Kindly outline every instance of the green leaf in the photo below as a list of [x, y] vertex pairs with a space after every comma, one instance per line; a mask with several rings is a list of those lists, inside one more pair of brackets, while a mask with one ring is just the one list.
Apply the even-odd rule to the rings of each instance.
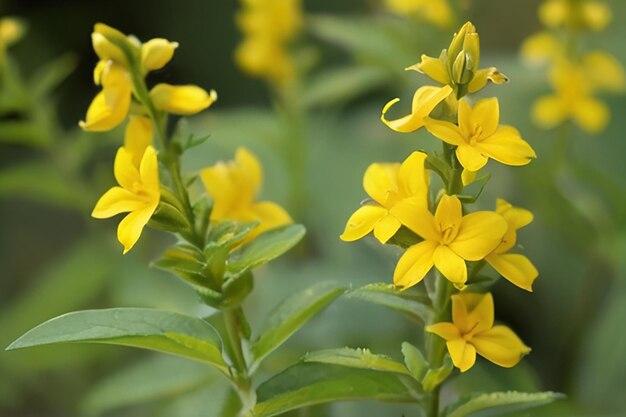
[[86, 414], [99, 415], [105, 412], [119, 408], [163, 399], [165, 397], [172, 397], [195, 389], [215, 379], [215, 374], [204, 367], [198, 367], [195, 363], [174, 357], [166, 356], [155, 356], [123, 368], [97, 384], [86, 396], [81, 407]]
[[357, 299], [384, 306], [396, 311], [403, 313], [412, 319], [420, 323], [429, 323], [432, 312], [430, 307], [427, 303], [427, 298], [418, 296], [408, 291], [401, 291], [396, 289], [393, 285], [384, 283], [370, 284], [349, 292], [346, 297]]
[[60, 57], [46, 64], [37, 70], [33, 77], [29, 81], [29, 88], [33, 95], [39, 98], [43, 98], [47, 95], [66, 79], [69, 77], [76, 67], [78, 59], [73, 53], [66, 53]]
[[244, 246], [232, 256], [227, 265], [227, 271], [231, 273], [239, 273], [243, 271], [251, 269], [264, 264], [280, 256], [294, 246], [304, 237], [305, 231], [304, 225], [292, 224], [287, 226], [271, 230], [261, 234], [252, 241]]
[[284, 300], [269, 314], [262, 333], [252, 346], [252, 352], [255, 365], [277, 348], [314, 316], [345, 292], [345, 288], [337, 284], [329, 282], [323, 282], [290, 296]]
[[449, 355], [444, 356], [444, 362], [441, 367], [434, 369], [429, 369], [426, 373], [422, 381], [422, 384], [424, 391], [429, 392], [436, 388], [438, 386], [444, 381], [446, 380], [453, 370], [453, 364]]
[[290, 367], [260, 385], [257, 391], [257, 405], [245, 416], [250, 417], [267, 417], [277, 415], [294, 409], [322, 403], [345, 400], [357, 400], [361, 399], [400, 402], [410, 402], [415, 400], [399, 375], [362, 369], [349, 368], [335, 365], [315, 363], [301, 363]]
[[323, 350], [308, 353], [301, 359], [305, 362], [311, 362], [331, 364], [354, 368], [358, 368], [389, 372], [409, 375], [407, 368], [402, 364], [384, 355], [370, 353], [369, 349], [353, 348], [343, 347], [345, 348]]
[[11, 350], [49, 344], [68, 342], [99, 343], [138, 347], [176, 355], [210, 364], [228, 375], [228, 369], [221, 355], [221, 338], [213, 327], [203, 320], [180, 314], [152, 309], [136, 308], [115, 308], [100, 310], [88, 310], [69, 313], [50, 320], [34, 328], [13, 342], [6, 350]]
[[369, 66], [354, 66], [351, 67], [327, 70], [320, 73], [313, 77], [310, 82], [301, 99], [307, 107], [325, 106], [349, 101], [354, 98], [367, 93], [373, 89], [378, 87], [387, 81], [389, 75], [380, 68]]
[[507, 392], [500, 392], [475, 394], [461, 400], [445, 409], [442, 417], [482, 417], [493, 416], [547, 404], [557, 399], [564, 398], [563, 394], [551, 392], [527, 393], [512, 391]]
[[428, 369], [428, 363], [424, 357], [422, 353], [418, 348], [407, 342], [402, 342], [402, 352], [404, 357], [404, 361], [407, 368], [412, 376], [417, 380], [421, 382], [423, 379]]
[[49, 132], [44, 129], [44, 128], [29, 120], [10, 120], [0, 122], [0, 143], [7, 143], [31, 146], [38, 148], [45, 148], [49, 146], [53, 140]]

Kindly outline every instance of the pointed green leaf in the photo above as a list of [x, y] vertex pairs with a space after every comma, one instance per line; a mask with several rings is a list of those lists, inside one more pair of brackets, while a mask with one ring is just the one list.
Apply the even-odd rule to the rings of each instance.
[[428, 367], [428, 363], [419, 349], [408, 342], [404, 342], [402, 345], [402, 351], [404, 358], [405, 364], [410, 373], [416, 380], [421, 381], [425, 375], [427, 371]]
[[432, 313], [426, 297], [421, 297], [410, 292], [397, 290], [393, 285], [384, 283], [373, 283], [349, 292], [346, 297], [357, 299], [384, 306], [396, 311], [403, 313], [412, 319], [420, 323], [428, 323]]
[[289, 368], [260, 385], [257, 391], [257, 405], [245, 417], [267, 417], [277, 415], [295, 409], [316, 404], [345, 400], [357, 400], [361, 399], [400, 402], [410, 402], [415, 400], [399, 375], [363, 369], [349, 368], [335, 365], [316, 363], [299, 363]]
[[442, 382], [446, 380], [453, 370], [453, 364], [451, 359], [449, 355], [444, 356], [444, 362], [441, 367], [434, 369], [430, 369], [426, 372], [422, 382], [423, 389], [427, 392], [431, 391], [441, 384]]
[[43, 67], [39, 68], [34, 75], [29, 81], [29, 88], [33, 95], [39, 98], [44, 98], [53, 90], [66, 79], [69, 77], [76, 67], [78, 59], [73, 53], [67, 53], [47, 63]]
[[287, 226], [271, 230], [261, 234], [252, 241], [245, 245], [232, 256], [227, 265], [227, 271], [231, 273], [237, 273], [257, 267], [270, 261], [280, 256], [294, 246], [304, 237], [305, 229], [302, 225], [293, 224]]
[[105, 412], [119, 408], [163, 399], [163, 398], [176, 396], [195, 389], [216, 378], [216, 373], [204, 367], [198, 367], [195, 363], [175, 357], [158, 355], [150, 357], [137, 363], [125, 366], [119, 371], [107, 377], [96, 385], [86, 396], [81, 407], [86, 414], [99, 415]]
[[513, 391], [499, 392], [476, 394], [462, 399], [456, 403], [446, 408], [442, 417], [483, 417], [507, 414], [512, 412], [547, 404], [557, 399], [564, 398], [563, 394], [551, 392], [527, 393]]
[[390, 372], [409, 375], [407, 368], [402, 364], [384, 355], [371, 353], [369, 349], [353, 348], [344, 347], [344, 348], [316, 351], [307, 353], [302, 360], [305, 362], [313, 362], [339, 365], [347, 367], [367, 369], [373, 370]]
[[114, 308], [116, 309], [90, 310], [69, 313], [50, 320], [34, 328], [13, 342], [6, 350], [10, 350], [42, 345], [67, 342], [98, 343], [122, 345], [149, 349], [184, 357], [213, 365], [224, 373], [229, 373], [221, 354], [221, 339], [215, 329], [204, 320], [180, 314], [152, 309], [136, 308]]
[[314, 316], [345, 292], [345, 288], [335, 283], [324, 282], [288, 297], [279, 304], [269, 315], [261, 334], [252, 347], [253, 358], [256, 365], [265, 357], [279, 346]]

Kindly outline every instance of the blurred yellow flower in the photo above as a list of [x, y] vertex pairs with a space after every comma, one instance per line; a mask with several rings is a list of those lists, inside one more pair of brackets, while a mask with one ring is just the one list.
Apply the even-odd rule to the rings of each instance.
[[115, 177], [119, 185], [108, 190], [98, 201], [92, 213], [95, 218], [108, 218], [121, 213], [130, 212], [119, 224], [117, 234], [119, 242], [124, 246], [124, 255], [132, 248], [138, 240], [144, 227], [153, 215], [160, 201], [160, 186], [156, 150], [151, 146], [147, 146], [138, 167], [133, 160], [133, 156], [125, 146], [118, 150], [115, 160], [114, 169]]
[[549, 32], [545, 31], [542, 31], [528, 37], [523, 43], [521, 49], [521, 55], [526, 64], [535, 66], [542, 65], [563, 57], [565, 53], [565, 48], [561, 41], [555, 36]]
[[528, 143], [522, 139], [518, 131], [513, 127], [499, 124], [499, 104], [496, 98], [479, 100], [473, 108], [464, 99], [459, 101], [458, 118], [458, 125], [445, 121], [428, 118], [425, 123], [426, 127], [430, 133], [447, 143], [456, 146], [456, 155], [463, 168], [473, 172], [480, 170], [490, 158], [507, 165], [519, 166], [528, 164], [536, 155]]
[[263, 232], [292, 222], [288, 213], [281, 207], [275, 203], [268, 201], [255, 202], [255, 199], [261, 185], [263, 176], [262, 168], [257, 159], [246, 149], [240, 146], [235, 153], [235, 160], [227, 163], [219, 162], [213, 166], [202, 170], [200, 176], [205, 187], [213, 202], [211, 221], [233, 220], [244, 222], [259, 222], [258, 226], [248, 235], [248, 240]]
[[401, 201], [409, 200], [417, 207], [428, 210], [428, 201], [429, 177], [424, 165], [427, 155], [422, 152], [413, 152], [402, 164], [380, 163], [371, 164], [365, 172], [363, 180], [363, 186], [370, 198], [374, 200], [374, 204], [367, 203], [361, 207], [349, 218], [344, 231], [340, 238], [345, 241], [355, 241], [365, 236], [373, 230], [376, 237], [383, 245], [394, 235], [401, 226], [400, 221], [389, 211]]
[[419, 283], [434, 265], [442, 274], [458, 288], [463, 288], [467, 280], [467, 268], [465, 262], [482, 260], [500, 244], [507, 229], [507, 222], [497, 213], [486, 211], [479, 211], [463, 216], [461, 201], [455, 196], [444, 195], [440, 201], [434, 216], [425, 208], [417, 205], [411, 201], [403, 201], [392, 208], [391, 213], [405, 226], [425, 240], [407, 249], [398, 262], [394, 272], [394, 284], [399, 287], [407, 288]]
[[498, 273], [515, 285], [532, 293], [532, 284], [538, 275], [538, 271], [526, 256], [519, 254], [515, 254], [507, 253], [516, 245], [517, 234], [517, 230], [531, 223], [533, 219], [532, 213], [527, 210], [515, 207], [503, 199], [497, 199], [496, 212], [506, 220], [508, 227], [500, 245], [489, 255], [485, 259]]
[[24, 24], [20, 20], [13, 18], [9, 17], [0, 18], [0, 50], [3, 50], [7, 47], [13, 44], [21, 39], [25, 31]]
[[611, 19], [611, 11], [607, 5], [601, 1], [591, 0], [581, 0], [577, 1], [565, 0], [546, 0], [539, 8], [539, 16], [542, 23], [546, 26], [552, 28], [566, 26], [577, 29], [603, 30], [609, 23]]
[[514, 332], [506, 326], [500, 325], [494, 326], [494, 303], [491, 293], [482, 294], [474, 293], [463, 293], [452, 296], [452, 322], [442, 322], [427, 326], [425, 330], [446, 340], [447, 349], [455, 366], [464, 372], [471, 368], [475, 363], [477, 353], [497, 365], [508, 368], [515, 366], [530, 350]]
[[207, 108], [217, 100], [217, 94], [214, 90], [206, 91], [198, 86], [192, 85], [175, 86], [163, 83], [159, 83], [150, 90], [150, 97], [155, 107], [166, 112], [179, 115], [191, 115], [199, 112]]
[[412, 132], [424, 126], [424, 120], [433, 110], [436, 106], [452, 93], [452, 88], [447, 85], [443, 87], [424, 86], [419, 88], [415, 93], [413, 98], [411, 114], [395, 120], [387, 120], [385, 116], [389, 109], [400, 100], [399, 97], [388, 102], [384, 107], [382, 111], [381, 118], [382, 122], [395, 131], [405, 133]]
[[453, 14], [447, 0], [386, 0], [386, 7], [392, 12], [399, 15], [418, 17], [435, 25], [444, 28], [449, 27], [453, 22]]
[[422, 55], [421, 62], [406, 68], [406, 70], [413, 70], [427, 75], [439, 83], [452, 86], [457, 94], [461, 86], [467, 93], [474, 93], [485, 87], [489, 81], [498, 84], [506, 83], [509, 79], [494, 67], [479, 69], [480, 57], [480, 47], [479, 36], [472, 22], [466, 22], [454, 36], [448, 48], [443, 50], [439, 58], [434, 58], [427, 55]]
[[238, 66], [245, 72], [253, 76], [264, 78], [273, 83], [279, 85], [287, 83], [292, 80], [295, 75], [294, 65], [287, 51], [287, 45], [297, 34], [302, 24], [302, 18], [299, 0], [243, 0], [243, 10], [236, 15], [236, 24], [244, 35], [244, 39], [235, 52], [235, 60]]

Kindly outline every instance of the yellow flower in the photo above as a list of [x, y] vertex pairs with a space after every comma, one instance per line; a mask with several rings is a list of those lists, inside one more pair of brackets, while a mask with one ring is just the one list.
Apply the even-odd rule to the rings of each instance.
[[174, 86], [164, 83], [160, 83], [153, 87], [150, 92], [151, 99], [157, 109], [165, 111], [169, 113], [180, 115], [191, 115], [199, 112], [207, 108], [217, 100], [217, 94], [214, 90], [206, 91], [198, 86], [192, 85]]
[[448, 322], [437, 323], [426, 327], [427, 332], [433, 333], [446, 340], [447, 349], [455, 366], [463, 373], [474, 365], [477, 353], [497, 365], [508, 368], [515, 366], [530, 350], [512, 330], [505, 326], [501, 325], [494, 326], [494, 302], [491, 294], [463, 293], [452, 296], [452, 323]]
[[141, 45], [140, 57], [142, 72], [145, 73], [163, 68], [172, 58], [175, 50], [180, 45], [176, 42], [171, 42], [166, 39], [160, 38], [154, 38]]
[[508, 225], [507, 230], [500, 245], [490, 254], [485, 259], [498, 273], [515, 285], [532, 293], [532, 285], [538, 274], [537, 270], [526, 256], [519, 254], [512, 254], [507, 252], [516, 245], [517, 234], [517, 230], [531, 223], [533, 219], [533, 215], [530, 211], [512, 206], [511, 204], [502, 199], [497, 199], [496, 213], [500, 214], [506, 221]]
[[424, 126], [424, 120], [432, 111], [436, 106], [452, 93], [452, 88], [448, 86], [441, 87], [425, 86], [420, 88], [415, 92], [412, 103], [412, 109], [411, 114], [395, 120], [387, 120], [385, 117], [387, 111], [397, 102], [401, 100], [399, 98], [393, 99], [385, 105], [382, 111], [381, 118], [382, 122], [395, 131], [405, 133], [412, 132]]
[[136, 116], [131, 117], [126, 128], [124, 140], [124, 147], [130, 156], [134, 165], [139, 168], [142, 159], [146, 149], [153, 144], [153, 128], [151, 119], [144, 116]]
[[119, 224], [117, 234], [119, 242], [124, 246], [124, 254], [128, 252], [135, 244], [139, 238], [143, 229], [154, 213], [160, 201], [160, 186], [156, 151], [152, 146], [148, 146], [145, 151], [138, 167], [133, 161], [133, 155], [124, 147], [119, 149], [115, 158], [114, 171], [115, 177], [119, 185], [108, 190], [98, 201], [92, 213], [94, 218], [108, 218], [121, 213], [130, 212]]
[[414, 16], [419, 17], [440, 27], [445, 28], [450, 26], [453, 21], [453, 14], [447, 0], [386, 0], [387, 8], [392, 12], [399, 15]]
[[540, 19], [545, 26], [552, 28], [566, 26], [576, 29], [582, 28], [599, 31], [605, 28], [611, 20], [611, 12], [608, 6], [602, 2], [593, 0], [583, 0], [574, 2], [569, 0], [548, 0], [539, 7], [539, 15]]
[[484, 88], [489, 80], [498, 85], [507, 82], [508, 78], [494, 67], [479, 69], [480, 55], [480, 49], [479, 36], [471, 22], [466, 22], [454, 36], [449, 48], [443, 50], [439, 58], [434, 58], [427, 55], [422, 55], [421, 62], [406, 68], [406, 70], [413, 70], [427, 75], [434, 80], [442, 84], [453, 86], [456, 92], [460, 86], [466, 86], [466, 92], [474, 93]]
[[211, 216], [212, 221], [232, 220], [244, 222], [260, 222], [248, 237], [248, 240], [263, 232], [292, 222], [288, 213], [278, 205], [269, 201], [256, 202], [255, 198], [262, 182], [263, 175], [261, 166], [255, 157], [243, 147], [236, 149], [235, 160], [227, 163], [219, 162], [213, 166], [202, 170], [201, 175], [202, 182], [213, 201]]
[[528, 164], [536, 155], [530, 145], [521, 138], [519, 133], [514, 127], [503, 125], [499, 127], [499, 107], [497, 98], [491, 98], [478, 101], [472, 109], [466, 100], [459, 100], [458, 119], [458, 126], [450, 122], [431, 119], [426, 120], [426, 127], [430, 133], [447, 143], [456, 146], [456, 156], [464, 168], [470, 171], [477, 171], [483, 167], [490, 158], [507, 165], [518, 166]]
[[467, 278], [467, 268], [465, 262], [482, 260], [500, 244], [507, 229], [507, 223], [501, 216], [493, 212], [485, 211], [476, 212], [463, 216], [461, 202], [456, 196], [443, 195], [434, 216], [428, 210], [409, 201], [401, 202], [391, 209], [391, 213], [404, 225], [425, 240], [407, 249], [398, 262], [394, 272], [394, 285], [407, 288], [419, 283], [434, 265], [444, 276], [459, 288], [463, 288]]
[[401, 226], [400, 221], [389, 211], [401, 201], [409, 200], [417, 207], [427, 210], [428, 205], [427, 198], [429, 183], [429, 177], [424, 165], [427, 155], [422, 152], [413, 152], [402, 164], [376, 163], [369, 166], [364, 175], [363, 186], [370, 198], [374, 200], [375, 204], [366, 204], [361, 207], [350, 217], [340, 238], [345, 241], [356, 241], [374, 230], [374, 236], [384, 245], [397, 231]]
[[14, 18], [6, 17], [0, 19], [0, 50], [5, 48], [13, 44], [21, 39], [25, 31], [25, 28], [21, 21]]
[[527, 38], [523, 43], [521, 49], [521, 55], [526, 64], [536, 66], [551, 62], [564, 56], [565, 52], [565, 48], [561, 41], [549, 32], [543, 31], [544, 32], [539, 32]]
[[112, 61], [101, 61], [103, 64], [98, 65], [95, 72], [96, 84], [102, 84], [102, 91], [98, 93], [90, 105], [88, 109], [85, 121], [79, 122], [79, 126], [83, 129], [89, 131], [106, 131], [114, 128], [124, 121], [130, 107], [132, 91], [132, 83], [129, 75], [125, 69], [120, 65]]

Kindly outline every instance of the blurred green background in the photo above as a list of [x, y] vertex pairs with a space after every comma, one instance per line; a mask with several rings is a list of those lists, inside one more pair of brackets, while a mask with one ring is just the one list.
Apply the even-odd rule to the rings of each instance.
[[[20, 16], [29, 25], [26, 37], [8, 51], [23, 77], [27, 97], [2, 114], [0, 135], [0, 346], [5, 346], [33, 326], [56, 315], [79, 309], [145, 305], [192, 314], [207, 314], [192, 290], [166, 273], [146, 266], [171, 242], [167, 236], [148, 230], [133, 251], [124, 257], [115, 238], [116, 220], [96, 221], [88, 216], [98, 196], [113, 184], [111, 164], [123, 130], [93, 135], [78, 131], [77, 124], [97, 90], [90, 75], [97, 59], [91, 48], [90, 35], [94, 22], [103, 22], [145, 40], [161, 36], [181, 43], [172, 62], [149, 82], [194, 83], [218, 90], [219, 100], [210, 110], [189, 120], [191, 131], [212, 136], [205, 144], [186, 155], [185, 170], [191, 173], [220, 159], [230, 159], [238, 145], [248, 146], [259, 156], [266, 170], [263, 197], [289, 205], [290, 170], [288, 140], [291, 133], [263, 81], [247, 78], [234, 65], [232, 52], [241, 38], [234, 23], [236, 1], [28, 1], [0, 1], [0, 16]], [[469, 372], [453, 380], [443, 392], [447, 399], [476, 390], [551, 390], [567, 393], [568, 399], [519, 416], [626, 416], [626, 331], [626, 189], [625, 96], [605, 97], [613, 116], [607, 131], [593, 138], [572, 129], [566, 167], [555, 172], [551, 164], [557, 131], [540, 131], [531, 125], [529, 115], [532, 101], [549, 90], [543, 71], [522, 66], [517, 53], [522, 39], [539, 29], [536, 0], [477, 0], [461, 2], [458, 23], [471, 18], [481, 36], [483, 66], [496, 66], [511, 78], [509, 85], [487, 88], [482, 94], [500, 97], [502, 122], [516, 126], [536, 150], [540, 159], [521, 169], [489, 164], [493, 176], [479, 207], [492, 210], [498, 196], [534, 212], [536, 221], [522, 231], [519, 240], [541, 273], [531, 295], [503, 281], [494, 286], [497, 319], [510, 325], [534, 351], [515, 368], [507, 371], [482, 360]], [[367, 240], [349, 245], [338, 240], [346, 220], [365, 196], [360, 184], [365, 167], [375, 161], [402, 161], [411, 151], [440, 145], [426, 134], [402, 135], [387, 130], [379, 120], [380, 108], [397, 95], [405, 105], [416, 87], [429, 83], [428, 78], [401, 70], [418, 61], [422, 53], [433, 55], [448, 44], [452, 30], [438, 30], [424, 23], [384, 16], [379, 0], [339, 0], [303, 2], [308, 19], [297, 47], [312, 69], [297, 94], [308, 110], [301, 120], [306, 146], [306, 179], [295, 220], [308, 226], [306, 245], [257, 275], [255, 292], [245, 307], [255, 327], [269, 309], [287, 294], [324, 279], [357, 285], [389, 281], [399, 252]], [[181, 360], [123, 348], [65, 345], [0, 354], [0, 416], [213, 416], [226, 391], [216, 374]], [[364, 347], [399, 358], [401, 341], [419, 342], [422, 329], [392, 312], [354, 300], [340, 299], [270, 358], [266, 372], [279, 372], [308, 350], [346, 346]], [[361, 403], [339, 403], [290, 414], [294, 416], [418, 416], [411, 406]], [[606, 49], [626, 63], [626, 3], [608, 1], [614, 11], [613, 23], [606, 31], [585, 37], [585, 47]], [[365, 76], [360, 84], [328, 76], [337, 67]], [[57, 86], [43, 75], [55, 73], [61, 81]]]

